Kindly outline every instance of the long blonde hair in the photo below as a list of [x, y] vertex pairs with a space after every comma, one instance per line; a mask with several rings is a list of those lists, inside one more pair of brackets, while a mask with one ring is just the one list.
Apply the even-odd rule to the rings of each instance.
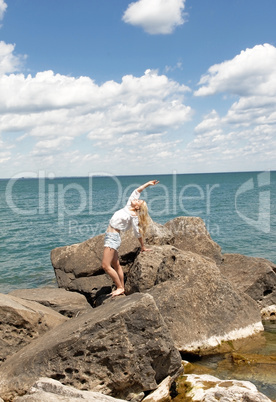
[[151, 221], [151, 219], [148, 213], [148, 209], [147, 205], [145, 201], [144, 200], [137, 212], [139, 224], [139, 230], [141, 235], [144, 236], [147, 228]]

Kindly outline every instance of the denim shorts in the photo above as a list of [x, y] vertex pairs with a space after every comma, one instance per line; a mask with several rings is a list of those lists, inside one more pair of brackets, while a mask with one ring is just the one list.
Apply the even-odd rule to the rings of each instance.
[[104, 245], [104, 247], [108, 247], [117, 250], [120, 246], [121, 242], [121, 238], [119, 233], [115, 232], [105, 232]]

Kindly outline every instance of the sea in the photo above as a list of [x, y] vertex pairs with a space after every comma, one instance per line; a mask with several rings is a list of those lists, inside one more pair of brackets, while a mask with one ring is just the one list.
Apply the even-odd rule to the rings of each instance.
[[[18, 176], [0, 180], [0, 293], [8, 293], [15, 289], [57, 286], [50, 258], [51, 249], [81, 242], [105, 232], [110, 218], [115, 211], [124, 206], [130, 193], [138, 186], [152, 179], [158, 179], [160, 184], [146, 188], [140, 197], [147, 201], [150, 215], [155, 222], [163, 224], [179, 216], [194, 216], [202, 218], [213, 240], [219, 244], [223, 253], [238, 253], [250, 256], [265, 258], [276, 264], [276, 171], [192, 174], [179, 174], [175, 172], [165, 175], [142, 175], [136, 176], [90, 175], [86, 177], [57, 177], [38, 172], [37, 177], [31, 178]], [[275, 356], [276, 336], [275, 326], [271, 325], [274, 338], [272, 342]], [[276, 398], [276, 385], [272, 391]]]
[[55, 286], [55, 277], [50, 258], [50, 251], [55, 248], [82, 242], [92, 237], [105, 232], [109, 219], [116, 210], [123, 207], [132, 190], [138, 186], [152, 179], [159, 179], [159, 185], [145, 189], [141, 197], [147, 201], [151, 218], [156, 222], [162, 224], [179, 216], [196, 216], [202, 218], [213, 240], [221, 246], [223, 253], [239, 253], [249, 256], [262, 257], [276, 263], [276, 172], [272, 171], [258, 172], [196, 174], [175, 174], [148, 176], [98, 176], [58, 178], [46, 176], [34, 178], [18, 177], [0, 180], [0, 293], [8, 293], [14, 289], [47, 286]]

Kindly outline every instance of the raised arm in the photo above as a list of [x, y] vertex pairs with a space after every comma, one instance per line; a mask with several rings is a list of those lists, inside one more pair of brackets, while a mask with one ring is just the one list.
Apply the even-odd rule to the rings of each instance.
[[150, 186], [153, 186], [159, 183], [160, 182], [156, 180], [152, 180], [142, 185], [138, 188], [137, 189], [138, 192], [140, 193], [146, 188]]

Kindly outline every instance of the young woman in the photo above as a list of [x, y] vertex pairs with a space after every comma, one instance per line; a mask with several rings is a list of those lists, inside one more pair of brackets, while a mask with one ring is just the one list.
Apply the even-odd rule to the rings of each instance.
[[109, 225], [105, 234], [104, 249], [102, 263], [102, 267], [107, 274], [111, 277], [116, 286], [116, 290], [112, 291], [112, 297], [120, 295], [124, 293], [124, 274], [119, 262], [118, 251], [121, 241], [120, 232], [129, 230], [129, 229], [133, 228], [135, 236], [138, 238], [141, 246], [141, 251], [150, 251], [144, 245], [143, 238], [146, 228], [150, 221], [147, 205], [144, 200], [139, 199], [142, 191], [149, 186], [153, 186], [160, 182], [153, 180], [142, 185], [133, 191], [129, 198], [125, 207], [115, 212], [110, 220]]

